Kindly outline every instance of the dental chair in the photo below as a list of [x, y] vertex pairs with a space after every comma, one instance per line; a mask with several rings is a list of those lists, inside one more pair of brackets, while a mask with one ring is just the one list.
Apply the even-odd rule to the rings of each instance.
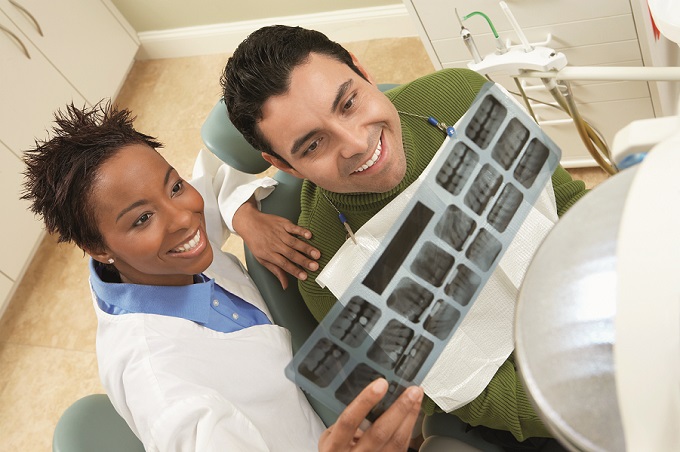
[[144, 452], [144, 448], [141, 442], [135, 435], [124, 420], [115, 410], [106, 394], [91, 394], [76, 401], [62, 414], [55, 428], [52, 447], [53, 452]]

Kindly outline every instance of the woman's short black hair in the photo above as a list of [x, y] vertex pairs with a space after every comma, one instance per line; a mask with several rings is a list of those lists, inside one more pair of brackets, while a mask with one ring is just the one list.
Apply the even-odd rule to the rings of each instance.
[[132, 125], [134, 118], [127, 109], [118, 109], [109, 102], [102, 101], [93, 107], [80, 109], [71, 104], [63, 111], [57, 111], [51, 137], [44, 141], [36, 140], [34, 148], [25, 151], [24, 160], [26, 167], [24, 173], [25, 179], [21, 198], [30, 201], [32, 211], [43, 219], [47, 232], [58, 235], [59, 242], [72, 242], [84, 250], [101, 251], [105, 244], [97, 226], [95, 210], [91, 203], [93, 184], [103, 163], [116, 154], [121, 148], [135, 144], [145, 144], [155, 149], [163, 146], [154, 138], [136, 131]]

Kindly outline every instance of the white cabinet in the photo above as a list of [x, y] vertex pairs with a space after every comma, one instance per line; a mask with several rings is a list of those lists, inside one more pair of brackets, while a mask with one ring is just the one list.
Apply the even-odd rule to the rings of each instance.
[[106, 4], [98, 0], [50, 0], [0, 0], [0, 8], [6, 15], [75, 88], [91, 105], [103, 98], [112, 96], [116, 93], [128, 72], [138, 47], [137, 41], [110, 11]]
[[[103, 98], [111, 98], [116, 95], [132, 64], [139, 44], [136, 36], [108, 0], [54, 0], [50, 1], [28, 0], [0, 0], [0, 172], [3, 221], [0, 225], [0, 235], [5, 242], [0, 260], [0, 315], [22, 276], [43, 234], [42, 225], [27, 208], [29, 204], [19, 199], [23, 176], [24, 165], [21, 159], [23, 151], [35, 145], [35, 139], [45, 139], [51, 129], [55, 111], [72, 102], [77, 106], [92, 105]], [[5, 289], [9, 280], [9, 291]]]
[[[71, 84], [14, 25], [0, 10], [0, 25], [8, 30], [21, 40], [23, 49], [14, 37], [0, 32], [0, 58], [2, 62], [0, 70], [0, 140], [14, 152], [17, 156], [21, 156], [21, 152], [33, 145], [35, 137], [45, 138], [46, 132], [52, 119], [55, 109], [69, 102], [82, 106], [85, 102], [84, 98], [79, 94]], [[23, 52], [24, 47], [30, 58]], [[5, 200], [6, 194], [0, 194]]]
[[20, 199], [20, 193], [22, 189], [24, 165], [20, 158], [0, 143], [0, 191], [3, 197], [3, 221], [0, 227], [0, 233], [3, 238], [3, 251], [0, 255], [0, 273], [13, 281], [18, 281], [22, 274], [35, 249], [43, 235], [43, 228], [41, 222], [37, 221], [29, 210], [29, 202]]
[[[545, 45], [566, 54], [569, 66], [643, 66], [635, 19], [628, 0], [598, 0], [596, 8], [591, 0], [505, 0], [530, 43], [541, 43], [551, 36], [551, 41]], [[455, 8], [461, 17], [475, 11], [481, 11], [489, 16], [501, 38], [510, 40], [518, 45], [518, 39], [497, 0], [404, 0], [418, 29], [422, 40], [436, 68], [466, 67], [471, 57], [460, 36], [460, 26], [455, 14]], [[583, 117], [602, 133], [607, 143], [611, 145], [616, 132], [633, 120], [654, 117], [655, 111], [647, 82], [604, 82], [581, 81], [572, 83], [574, 97]], [[544, 130], [563, 149], [562, 164], [568, 167], [596, 165], [579, 138], [574, 125], [565, 114], [545, 105], [534, 104], [533, 108]], [[464, 24], [471, 32], [482, 56], [495, 51], [495, 43], [489, 24], [479, 15], [470, 17]], [[527, 95], [545, 101], [553, 101], [543, 88], [539, 80], [527, 91]], [[507, 76], [488, 74], [511, 91], [518, 91], [515, 82]]]

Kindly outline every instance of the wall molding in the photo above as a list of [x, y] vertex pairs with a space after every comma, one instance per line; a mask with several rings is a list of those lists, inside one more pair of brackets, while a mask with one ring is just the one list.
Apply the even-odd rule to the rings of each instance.
[[321, 31], [334, 41], [341, 42], [350, 42], [373, 39], [418, 36], [417, 30], [412, 22], [407, 9], [403, 4], [387, 6], [351, 9], [305, 15], [289, 16], [256, 20], [138, 33], [141, 46], [136, 59], [147, 59], [174, 58], [220, 53], [230, 53], [249, 33], [264, 26], [273, 24], [296, 25]]

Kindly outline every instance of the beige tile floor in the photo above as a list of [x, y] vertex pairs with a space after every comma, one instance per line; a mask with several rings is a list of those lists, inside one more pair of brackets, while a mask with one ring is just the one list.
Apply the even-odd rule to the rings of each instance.
[[[55, 238], [48, 236], [44, 240], [0, 323], [0, 452], [50, 451], [52, 433], [61, 413], [77, 399], [91, 393], [103, 393], [98, 377], [95, 353], [95, 336], [96, 322], [87, 285], [87, 262], [82, 252], [70, 245], [58, 244]], [[120, 105], [130, 108], [137, 116], [136, 126], [140, 131], [156, 136], [165, 144], [164, 155], [181, 173], [189, 176], [195, 154], [201, 147], [200, 128], [205, 117], [220, 96], [219, 77], [229, 54], [176, 59], [141, 61], [135, 63], [116, 101]], [[403, 83], [434, 69], [418, 38], [365, 41], [347, 44], [378, 82]], [[591, 168], [573, 171], [575, 175], [592, 187], [605, 177], [602, 171]], [[227, 244], [227, 249], [242, 257], [241, 244], [236, 237]]]

